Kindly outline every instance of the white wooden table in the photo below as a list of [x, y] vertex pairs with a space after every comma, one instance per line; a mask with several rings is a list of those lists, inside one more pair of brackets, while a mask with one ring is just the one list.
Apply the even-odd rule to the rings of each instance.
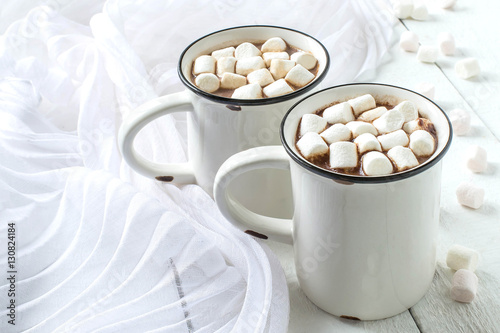
[[[376, 75], [363, 80], [392, 84], [414, 89], [418, 83], [429, 82], [435, 84], [436, 92], [434, 100], [447, 112], [455, 108], [462, 108], [471, 113], [473, 129], [465, 136], [455, 136], [450, 151], [444, 160], [442, 196], [437, 269], [432, 286], [424, 298], [408, 311], [385, 320], [364, 322], [341, 319], [322, 311], [309, 301], [300, 289], [296, 278], [291, 246], [274, 243], [269, 244], [279, 257], [286, 274], [290, 293], [290, 315], [289, 332], [500, 332], [500, 78], [500, 2], [485, 0], [458, 0], [453, 10], [445, 10], [433, 7], [432, 1], [428, 2], [430, 15], [428, 21], [403, 20], [397, 23], [395, 29], [394, 44]], [[476, 272], [479, 279], [479, 288], [475, 301], [470, 304], [461, 304], [450, 299], [450, 287], [453, 273], [445, 264], [447, 248], [456, 243], [476, 249], [481, 255], [480, 265]], [[454, 56], [448, 57], [441, 55], [435, 65], [417, 62], [415, 53], [407, 53], [401, 50], [397, 42], [401, 33], [409, 29], [419, 35], [421, 44], [437, 44], [437, 35], [443, 31], [449, 31], [455, 36], [457, 50]], [[463, 207], [456, 202], [455, 188], [464, 180], [472, 181], [486, 190], [484, 205], [478, 211]], [[478, 144], [488, 151], [489, 166], [485, 173], [474, 174], [465, 168], [463, 153], [470, 144]], [[466, 57], [477, 57], [483, 72], [478, 77], [463, 81], [455, 75], [454, 67], [455, 62]]]

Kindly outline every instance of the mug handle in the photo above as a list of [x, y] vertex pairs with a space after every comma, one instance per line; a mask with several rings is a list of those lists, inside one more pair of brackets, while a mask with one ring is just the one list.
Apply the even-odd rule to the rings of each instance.
[[184, 108], [192, 104], [190, 94], [186, 91], [176, 93], [159, 97], [143, 104], [136, 109], [125, 118], [118, 132], [118, 142], [119, 148], [126, 162], [137, 172], [145, 176], [155, 178], [158, 180], [168, 182], [179, 184], [190, 184], [195, 183], [195, 177], [193, 169], [190, 163], [157, 163], [149, 160], [140, 155], [135, 149], [133, 144], [136, 136], [142, 128], [152, 121], [162, 116], [177, 112], [190, 111], [192, 110]]
[[214, 185], [214, 198], [220, 211], [232, 224], [249, 234], [261, 238], [275, 240], [285, 243], [292, 244], [293, 240], [292, 233], [292, 220], [269, 217], [252, 212], [234, 199], [228, 191], [228, 186], [232, 180], [245, 173], [254, 170], [268, 168], [290, 170], [289, 158], [282, 146], [263, 146], [249, 149], [238, 153], [232, 156], [225, 161], [220, 168], [215, 178]]

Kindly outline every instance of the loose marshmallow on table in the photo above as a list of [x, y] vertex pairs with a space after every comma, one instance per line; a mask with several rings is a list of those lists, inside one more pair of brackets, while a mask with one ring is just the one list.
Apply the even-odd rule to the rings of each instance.
[[346, 124], [346, 126], [350, 129], [352, 133], [354, 138], [355, 138], [364, 133], [370, 133], [374, 135], [378, 135], [378, 133], [376, 129], [371, 123], [360, 121], [351, 121]]
[[483, 203], [485, 193], [484, 189], [478, 187], [471, 183], [467, 182], [463, 182], [456, 188], [456, 194], [457, 200], [461, 205], [466, 206], [473, 209], [477, 209], [481, 207]]
[[448, 9], [454, 6], [456, 2], [456, 0], [438, 0], [437, 3], [437, 5], [441, 7], [441, 8]]
[[300, 51], [293, 53], [290, 57], [290, 59], [301, 65], [305, 68], [309, 70], [315, 67], [317, 63], [317, 60], [313, 54], [306, 52]]
[[413, 120], [408, 122], [403, 125], [403, 129], [406, 133], [410, 134], [417, 130], [426, 130], [426, 128], [429, 128], [432, 123], [428, 119], [424, 118], [419, 118], [415, 120]]
[[405, 31], [401, 34], [400, 38], [399, 45], [404, 51], [411, 52], [415, 52], [418, 50], [419, 46], [419, 38], [417, 34], [412, 31]]
[[253, 57], [257, 56], [261, 56], [262, 52], [253, 44], [251, 43], [245, 42], [236, 47], [236, 48], [234, 52], [234, 56], [239, 60], [245, 58]]
[[221, 58], [224, 57], [234, 57], [235, 48], [233, 47], [229, 47], [222, 49], [213, 51], [211, 54], [217, 61]]
[[236, 73], [242, 75], [247, 75], [256, 70], [263, 68], [265, 68], [265, 64], [263, 59], [259, 56], [254, 56], [256, 57], [248, 57], [237, 60], [236, 65]]
[[356, 144], [349, 142], [335, 142], [330, 145], [330, 166], [333, 168], [355, 168], [358, 164], [358, 156], [357, 151]]
[[233, 98], [242, 99], [255, 99], [262, 98], [262, 90], [259, 84], [253, 83], [255, 84], [248, 84], [235, 89], [231, 97]]
[[477, 75], [480, 73], [480, 69], [479, 64], [476, 58], [467, 58], [456, 62], [455, 67], [455, 71], [458, 77], [464, 79], [468, 79]]
[[387, 175], [393, 173], [393, 166], [391, 162], [383, 153], [371, 151], [364, 155], [362, 159], [362, 163], [363, 171], [367, 176], [374, 176]]
[[431, 134], [424, 130], [418, 130], [413, 132], [410, 136], [410, 142], [409, 146], [410, 148], [416, 156], [429, 156], [433, 154], [435, 146], [435, 141]]
[[397, 17], [401, 19], [405, 19], [411, 16], [411, 15], [413, 11], [413, 0], [393, 0], [392, 3], [394, 12], [396, 16]]
[[470, 114], [466, 111], [462, 109], [454, 109], [448, 114], [449, 116], [450, 122], [451, 122], [454, 134], [459, 135], [459, 136], [467, 134], [469, 132], [471, 125], [471, 119]]
[[413, 102], [409, 101], [403, 101], [394, 107], [395, 110], [397, 110], [402, 114], [404, 118], [404, 122], [406, 123], [406, 122], [414, 120], [418, 118], [418, 110], [416, 106]]
[[405, 121], [405, 117], [402, 112], [397, 109], [392, 109], [383, 114], [382, 116], [373, 121], [373, 125], [381, 134], [388, 133], [401, 129]]
[[430, 45], [420, 45], [420, 46], [417, 52], [417, 60], [428, 63], [434, 63], [438, 58], [439, 52], [437, 48], [437, 47]]
[[308, 159], [316, 155], [324, 154], [328, 152], [328, 146], [318, 133], [314, 132], [308, 132], [301, 137], [297, 142], [297, 146], [303, 156]]
[[365, 133], [360, 135], [353, 141], [355, 142], [358, 148], [360, 154], [363, 154], [364, 152], [371, 151], [382, 151], [381, 145], [377, 138], [372, 134], [370, 133]]
[[328, 128], [322, 132], [320, 134], [323, 139], [329, 144], [340, 141], [347, 141], [351, 139], [352, 135], [352, 134], [349, 128], [343, 124], [337, 123]]
[[278, 37], [274, 37], [269, 39], [262, 45], [261, 50], [263, 52], [278, 52], [285, 51], [287, 47], [285, 41], [282, 39]]
[[271, 64], [269, 69], [275, 80], [277, 80], [285, 77], [290, 70], [295, 66], [295, 61], [291, 60], [276, 59], [272, 59]]
[[272, 59], [276, 59], [289, 60], [290, 58], [289, 54], [286, 52], [267, 52], [262, 54], [262, 56], [264, 60], [267, 67], [269, 67], [271, 63]]
[[444, 55], [453, 55], [455, 52], [455, 42], [454, 38], [452, 34], [448, 32], [442, 32], [437, 36], [439, 46], [441, 51]]
[[413, 8], [412, 12], [411, 17], [416, 20], [427, 20], [429, 15], [428, 14], [428, 10], [426, 5], [422, 1], [416, 0], [415, 0], [413, 4]]
[[469, 303], [473, 301], [475, 297], [477, 291], [478, 283], [478, 279], [476, 275], [472, 271], [465, 269], [459, 269], [454, 275], [452, 279], [451, 296], [453, 300], [464, 303]]
[[376, 102], [372, 95], [368, 94], [364, 94], [366, 95], [363, 95], [347, 101], [352, 107], [355, 116], [359, 116], [362, 112], [373, 109], [376, 107]]
[[217, 74], [220, 76], [224, 74], [225, 73], [233, 73], [235, 72], [236, 58], [232, 57], [222, 57], [217, 60]]
[[461, 245], [455, 244], [448, 250], [446, 261], [448, 267], [454, 270], [466, 269], [474, 272], [478, 266], [479, 258], [479, 253], [473, 249]]
[[264, 68], [257, 70], [250, 73], [247, 77], [249, 83], [258, 83], [261, 87], [265, 87], [275, 81], [274, 80], [271, 74], [267, 68]]
[[487, 154], [486, 150], [481, 147], [477, 145], [472, 145], [467, 149], [466, 154], [466, 164], [467, 168], [476, 173], [482, 172], [486, 170], [488, 164], [487, 159]]
[[304, 114], [301, 119], [300, 128], [300, 134], [302, 137], [305, 133], [310, 132], [314, 132], [319, 133], [323, 131], [326, 127], [327, 123], [325, 119], [315, 114]]
[[408, 145], [409, 139], [408, 140], [408, 136], [402, 129], [395, 131], [390, 133], [378, 136], [377, 138], [381, 145], [384, 151], [390, 150], [391, 149], [397, 146], [404, 146]]
[[284, 79], [291, 84], [297, 87], [303, 87], [314, 79], [315, 75], [313, 74], [301, 65], [299, 64], [298, 64], [292, 68], [287, 74]]
[[351, 121], [355, 120], [352, 109], [351, 105], [347, 102], [343, 102], [332, 106], [325, 109], [323, 113], [323, 117], [331, 124], [340, 123], [345, 124]]
[[276, 81], [263, 88], [263, 90], [264, 94], [268, 97], [274, 97], [279, 96], [293, 92], [293, 90], [287, 83], [284, 79], [280, 79]]
[[421, 94], [430, 99], [434, 99], [435, 93], [435, 87], [432, 83], [424, 82], [423, 83], [419, 83], [415, 88], [416, 92], [420, 93]]
[[219, 79], [215, 74], [207, 73], [203, 73], [196, 76], [195, 80], [195, 84], [202, 90], [209, 93], [213, 92], [219, 89], [220, 83]]
[[400, 146], [396, 146], [388, 151], [387, 156], [392, 160], [395, 165], [398, 172], [406, 170], [415, 167], [419, 165], [419, 163], [417, 159], [411, 150], [411, 149], [404, 147]]
[[378, 118], [388, 111], [386, 107], [377, 107], [377, 108], [367, 111], [363, 112], [356, 120], [370, 122]]
[[223, 89], [235, 89], [243, 86], [247, 84], [247, 78], [244, 76], [232, 73], [227, 72], [222, 75], [222, 77], [220, 83], [220, 87]]
[[207, 55], [203, 55], [197, 58], [196, 58], [194, 63], [193, 74], [197, 75], [203, 73], [210, 73], [214, 74], [215, 72], [215, 66], [216, 60], [214, 57]]

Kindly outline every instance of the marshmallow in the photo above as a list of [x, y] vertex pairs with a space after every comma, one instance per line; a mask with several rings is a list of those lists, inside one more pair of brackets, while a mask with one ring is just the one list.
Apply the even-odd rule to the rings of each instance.
[[250, 73], [247, 77], [249, 83], [257, 83], [262, 87], [266, 86], [274, 82], [274, 80], [271, 74], [267, 68], [264, 68], [257, 70]]
[[455, 135], [459, 135], [459, 136], [467, 134], [469, 132], [471, 125], [470, 126], [471, 120], [470, 114], [466, 111], [462, 109], [455, 109], [451, 111], [450, 111], [449, 115], [448, 115]]
[[467, 149], [466, 156], [466, 164], [467, 168], [476, 173], [482, 172], [486, 170], [488, 164], [487, 159], [487, 152], [481, 147], [477, 145], [472, 145]]
[[418, 118], [418, 119], [411, 121], [408, 122], [403, 125], [403, 130], [408, 134], [410, 134], [417, 130], [425, 130], [430, 131], [433, 127], [433, 125], [428, 119], [424, 118]]
[[290, 57], [290, 59], [301, 65], [308, 70], [309, 70], [313, 69], [316, 65], [317, 64], [317, 60], [313, 54], [306, 52], [301, 51], [293, 53]]
[[275, 80], [277, 80], [285, 77], [290, 70], [295, 66], [295, 61], [290, 60], [276, 59], [272, 59], [271, 64], [269, 69]]
[[297, 141], [297, 147], [303, 156], [308, 159], [316, 155], [324, 154], [328, 152], [328, 146], [320, 136], [318, 133], [312, 132], [308, 132]]
[[220, 87], [223, 89], [235, 89], [243, 86], [247, 84], [247, 80], [245, 76], [240, 75], [232, 73], [227, 72], [222, 75], [222, 77], [220, 83]]
[[368, 176], [378, 176], [391, 174], [393, 171], [393, 166], [391, 162], [383, 153], [371, 151], [364, 155], [362, 159], [362, 164], [363, 172]]
[[234, 56], [239, 60], [244, 58], [248, 58], [257, 56], [261, 56], [262, 52], [254, 45], [251, 43], [245, 42], [236, 47], [236, 48], [234, 52]]
[[406, 122], [414, 120], [418, 118], [418, 110], [415, 104], [410, 101], [403, 101], [393, 108], [397, 110], [403, 115], [404, 119], [405, 124]]
[[370, 133], [374, 135], [378, 135], [378, 133], [375, 127], [370, 123], [365, 122], [361, 121], [351, 121], [346, 124], [346, 126], [350, 129], [352, 133], [354, 138], [355, 138], [364, 133]]
[[420, 46], [417, 53], [417, 60], [428, 63], [433, 63], [437, 60], [439, 53], [438, 49], [434, 46], [430, 45], [420, 45]]
[[380, 143], [374, 135], [370, 133], [365, 133], [360, 135], [353, 141], [355, 142], [358, 148], [359, 153], [362, 154], [365, 152], [370, 151], [382, 151], [382, 149]]
[[290, 58], [289, 54], [286, 52], [267, 52], [262, 54], [262, 56], [264, 60], [267, 67], [269, 67], [271, 63], [272, 59], [276, 59], [289, 60]]
[[295, 66], [286, 74], [285, 79], [286, 81], [296, 87], [302, 87], [306, 85], [314, 79], [315, 75], [313, 74], [301, 65], [299, 63]]
[[387, 155], [392, 161], [396, 167], [398, 172], [406, 170], [415, 167], [419, 165], [419, 163], [417, 159], [411, 150], [411, 149], [400, 146], [396, 146], [388, 151]]
[[230, 47], [226, 48], [213, 51], [211, 54], [211, 56], [215, 58], [217, 61], [221, 58], [224, 57], [234, 57], [235, 48], [233, 47]]
[[195, 84], [202, 90], [209, 93], [213, 92], [219, 89], [220, 83], [218, 78], [215, 74], [207, 73], [203, 73], [196, 76], [195, 80]]
[[268, 97], [274, 97], [279, 96], [293, 92], [293, 89], [288, 85], [284, 79], [280, 79], [270, 84], [264, 88], [263, 89], [264, 94]]
[[412, 12], [411, 17], [416, 20], [427, 20], [429, 15], [428, 12], [427, 6], [423, 2], [415, 0], [413, 4], [413, 8]]
[[278, 37], [274, 37], [269, 39], [262, 45], [261, 50], [263, 52], [278, 52], [285, 51], [287, 47], [287, 46], [284, 40]]
[[453, 55], [455, 52], [455, 42], [454, 38], [452, 34], [448, 32], [442, 32], [437, 37], [440, 50], [445, 55]]
[[474, 272], [478, 266], [479, 258], [479, 253], [473, 249], [460, 245], [456, 244], [449, 248], [447, 253], [446, 262], [448, 267], [454, 270], [466, 269]]
[[373, 125], [378, 131], [378, 132], [382, 134], [392, 132], [402, 128], [405, 121], [405, 117], [400, 111], [396, 109], [392, 109], [383, 114], [382, 116], [373, 121]]
[[377, 107], [377, 108], [367, 111], [364, 112], [356, 119], [362, 121], [370, 122], [378, 118], [388, 111], [386, 107]]
[[327, 123], [326, 120], [319, 116], [315, 114], [304, 114], [301, 119], [300, 130], [300, 136], [303, 136], [305, 133], [310, 132], [314, 132], [319, 133], [323, 131], [326, 127]]
[[359, 116], [362, 112], [373, 109], [376, 107], [376, 103], [374, 98], [370, 94], [366, 94], [347, 101], [352, 107], [355, 116]]
[[254, 56], [256, 57], [248, 57], [240, 59], [237, 60], [236, 65], [236, 73], [242, 75], [247, 75], [256, 70], [263, 68], [265, 68], [265, 64], [263, 59], [259, 56]]
[[215, 66], [216, 60], [214, 57], [207, 55], [203, 55], [197, 58], [196, 58], [194, 63], [193, 74], [196, 75], [203, 73], [210, 73], [214, 74], [215, 72]]
[[457, 187], [456, 192], [457, 200], [461, 205], [476, 209], [480, 208], [483, 204], [485, 192], [484, 189], [477, 187], [473, 184], [468, 182], [463, 182]]
[[217, 73], [220, 77], [221, 76], [225, 73], [233, 73], [235, 72], [236, 58], [232, 57], [222, 57], [217, 60]]
[[323, 113], [323, 117], [331, 124], [340, 123], [345, 124], [355, 119], [353, 113], [352, 108], [349, 103], [345, 102], [344, 103], [340, 103], [332, 106], [325, 109]]
[[335, 142], [330, 145], [330, 164], [331, 168], [353, 168], [357, 166], [358, 162], [358, 158], [357, 149], [355, 144], [351, 142]]
[[464, 303], [469, 303], [473, 301], [475, 297], [477, 291], [478, 283], [478, 279], [476, 275], [472, 271], [465, 269], [459, 269], [454, 275], [452, 279], [451, 296], [453, 300]]
[[401, 34], [400, 38], [399, 45], [404, 51], [411, 52], [415, 52], [418, 50], [419, 46], [419, 38], [417, 34], [412, 31], [405, 31]]
[[242, 99], [257, 99], [262, 98], [262, 92], [261, 88], [259, 84], [248, 84], [235, 89], [231, 97], [233, 98]]
[[349, 128], [343, 124], [338, 124], [333, 125], [325, 130], [320, 134], [321, 136], [329, 145], [335, 142], [342, 141], [348, 141], [352, 138], [352, 134]]
[[434, 99], [435, 93], [435, 86], [431, 83], [424, 82], [419, 84], [415, 87], [415, 89], [416, 91], [421, 94], [430, 99]]
[[409, 140], [407, 135], [402, 129], [395, 131], [390, 133], [378, 136], [377, 138], [381, 145], [384, 151], [386, 151], [391, 149], [397, 146], [404, 146], [408, 145]]
[[477, 59], [473, 58], [467, 58], [457, 62], [455, 65], [455, 71], [458, 77], [464, 79], [468, 79], [477, 75], [480, 73], [480, 68]]
[[429, 156], [434, 153], [435, 145], [435, 141], [432, 135], [428, 132], [424, 130], [415, 130], [410, 136], [410, 142], [409, 146], [410, 148], [416, 156]]
[[393, 0], [392, 3], [394, 12], [396, 16], [397, 17], [401, 19], [405, 19], [411, 16], [411, 15], [413, 11], [413, 0]]
[[438, 6], [444, 9], [448, 9], [454, 6], [456, 2], [456, 0], [438, 0], [437, 2]]

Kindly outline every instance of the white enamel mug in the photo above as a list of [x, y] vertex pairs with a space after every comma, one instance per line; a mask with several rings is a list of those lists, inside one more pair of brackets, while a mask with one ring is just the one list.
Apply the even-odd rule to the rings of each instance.
[[[348, 84], [323, 90], [307, 97], [293, 106], [283, 119], [280, 130], [282, 145], [254, 148], [234, 155], [222, 165], [215, 179], [214, 197], [223, 215], [234, 224], [253, 236], [272, 239], [293, 244], [296, 271], [301, 288], [311, 301], [329, 313], [342, 317], [369, 320], [386, 318], [407, 310], [422, 298], [430, 286], [435, 270], [437, 233], [439, 220], [442, 159], [451, 144], [452, 130], [447, 116], [435, 103], [423, 96], [406, 89], [382, 84]], [[295, 148], [296, 130], [302, 115], [313, 112], [335, 101], [344, 101], [368, 93], [377, 99], [397, 103], [407, 99], [417, 105], [420, 113], [434, 123], [438, 136], [437, 149], [430, 159], [414, 169], [385, 176], [356, 176], [337, 173], [320, 168], [304, 159]], [[226, 188], [233, 180], [247, 172], [262, 168], [290, 169], [291, 175], [294, 209], [293, 220], [277, 219], [253, 213], [233, 198]]]
[[[219, 167], [229, 156], [246, 149], [259, 146], [280, 144], [279, 127], [283, 116], [290, 107], [307, 93], [312, 91], [324, 79], [329, 67], [329, 55], [324, 46], [316, 39], [302, 32], [282, 27], [256, 25], [230, 28], [212, 33], [201, 38], [190, 44], [181, 54], [178, 65], [178, 74], [186, 89], [182, 92], [160, 97], [139, 107], [123, 122], [118, 135], [119, 147], [126, 162], [137, 172], [161, 181], [179, 184], [197, 183], [212, 196], [214, 178]], [[318, 60], [318, 71], [314, 80], [308, 85], [289, 94], [277, 97], [261, 99], [235, 99], [222, 97], [202, 91], [191, 81], [193, 61], [199, 56], [221, 48], [237, 45], [242, 42], [262, 42], [272, 37], [280, 37], [293, 47], [312, 52]], [[134, 139], [140, 130], [150, 122], [161, 116], [187, 110], [188, 142], [188, 162], [180, 164], [161, 164], [145, 159], [134, 148]], [[289, 182], [289, 176], [275, 171], [276, 178], [268, 173], [264, 176], [259, 173], [240, 184], [249, 186], [266, 184], [264, 177], [269, 177], [269, 181], [279, 179], [274, 187], [278, 192], [282, 180]], [[260, 207], [266, 202], [253, 195], [252, 204], [256, 209]], [[236, 192], [241, 186], [235, 186]], [[290, 195], [288, 199], [291, 205]]]

